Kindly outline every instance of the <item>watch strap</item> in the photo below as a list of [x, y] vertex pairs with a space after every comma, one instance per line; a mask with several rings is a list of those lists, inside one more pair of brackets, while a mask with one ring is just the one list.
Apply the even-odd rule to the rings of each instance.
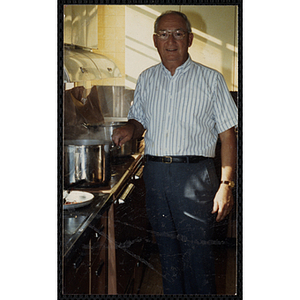
[[233, 188], [235, 185], [234, 181], [221, 181], [221, 185], [223, 182], [223, 184], [227, 184], [230, 188]]

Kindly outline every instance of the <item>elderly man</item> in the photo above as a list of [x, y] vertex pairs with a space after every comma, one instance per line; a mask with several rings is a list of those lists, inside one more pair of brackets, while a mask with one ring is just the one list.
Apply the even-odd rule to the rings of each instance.
[[[116, 145], [121, 145], [133, 138], [141, 137], [145, 130], [145, 152], [146, 162], [144, 170], [144, 179], [146, 187], [146, 200], [147, 212], [159, 249], [162, 270], [164, 294], [216, 294], [215, 283], [214, 258], [210, 245], [214, 222], [223, 220], [229, 213], [233, 205], [232, 190], [236, 159], [236, 137], [234, 128], [237, 124], [237, 110], [222, 75], [216, 71], [192, 61], [188, 53], [188, 48], [192, 45], [193, 35], [189, 21], [184, 14], [174, 11], [168, 11], [159, 16], [155, 22], [153, 40], [161, 59], [161, 63], [146, 70], [140, 75], [136, 87], [133, 104], [128, 115], [128, 124], [115, 130], [112, 138]], [[221, 183], [217, 177], [212, 159], [215, 155], [215, 148], [219, 136], [221, 143], [221, 158], [222, 164]]]

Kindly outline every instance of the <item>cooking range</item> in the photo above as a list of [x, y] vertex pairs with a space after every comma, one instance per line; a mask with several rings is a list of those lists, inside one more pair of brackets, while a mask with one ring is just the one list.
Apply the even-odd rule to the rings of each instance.
[[[123, 160], [123, 162], [111, 166], [113, 173], [107, 185], [95, 187], [92, 185], [88, 186], [86, 181], [81, 180], [78, 184], [70, 185], [70, 189], [64, 191], [63, 205], [64, 215], [63, 213], [64, 223], [64, 255], [66, 255], [77, 239], [86, 228], [92, 222], [94, 218], [98, 216], [114, 202], [125, 201], [127, 196], [129, 196], [134, 187], [132, 187], [134, 180], [139, 179], [141, 176], [143, 165], [143, 154], [136, 154]], [[70, 198], [72, 202], [67, 203]]]
[[[118, 285], [126, 286], [125, 290], [129, 288], [128, 282], [123, 284], [119, 278], [118, 261], [128, 254], [130, 247], [116, 246], [124, 240], [131, 241], [130, 232], [125, 236], [122, 232], [128, 223], [125, 219], [129, 216], [137, 220], [132, 220], [131, 225], [137, 224], [140, 228], [143, 223], [138, 219], [145, 217], [145, 212], [140, 213], [136, 208], [132, 208], [131, 204], [143, 207], [143, 188], [140, 187], [143, 167], [143, 152], [138, 153], [119, 159], [115, 164], [111, 163], [111, 177], [106, 185], [88, 185], [87, 181], [80, 180], [64, 191], [63, 219], [63, 291], [67, 294], [79, 293], [94, 294], [113, 294], [122, 290]], [[142, 259], [141, 251], [143, 247], [141, 242], [133, 246], [137, 247], [136, 257], [131, 256], [126, 259], [134, 267], [138, 256]], [[141, 239], [148, 234], [146, 229], [141, 235]], [[132, 230], [132, 239], [136, 238], [137, 233]], [[134, 274], [133, 269], [128, 274]]]
[[62, 261], [61, 273], [63, 294], [121, 294], [137, 291], [141, 277], [140, 261], [145, 261], [143, 254], [145, 241], [149, 239], [149, 224], [146, 216], [144, 198], [145, 190], [142, 179], [143, 169], [143, 140], [133, 140], [120, 147], [116, 147], [110, 139], [114, 129], [123, 125], [127, 120], [126, 116], [133, 98], [133, 91], [125, 89], [124, 86], [89, 86], [89, 82], [74, 83], [70, 82], [65, 85], [63, 108], [62, 177], [63, 188], [61, 201], [62, 215], [62, 235], [61, 239]]

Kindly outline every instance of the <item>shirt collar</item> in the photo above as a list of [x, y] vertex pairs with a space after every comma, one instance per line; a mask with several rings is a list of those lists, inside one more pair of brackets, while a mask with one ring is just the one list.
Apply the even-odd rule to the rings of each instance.
[[[183, 64], [176, 68], [176, 70], [174, 76], [177, 74], [183, 73], [189, 69], [191, 64], [192, 59], [191, 61], [190, 55], [188, 55], [188, 58]], [[162, 62], [161, 61], [161, 65], [166, 74], [169, 74], [171, 77], [170, 73], [171, 74], [169, 70], [164, 66]]]

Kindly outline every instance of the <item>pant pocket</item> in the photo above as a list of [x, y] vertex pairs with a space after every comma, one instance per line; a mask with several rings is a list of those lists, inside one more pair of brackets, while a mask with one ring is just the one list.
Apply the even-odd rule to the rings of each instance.
[[218, 182], [216, 173], [213, 165], [208, 161], [200, 164], [196, 164], [192, 165], [190, 169], [189, 174], [186, 174], [186, 180], [184, 188], [184, 197], [197, 202], [208, 201], [212, 200], [218, 188]]

